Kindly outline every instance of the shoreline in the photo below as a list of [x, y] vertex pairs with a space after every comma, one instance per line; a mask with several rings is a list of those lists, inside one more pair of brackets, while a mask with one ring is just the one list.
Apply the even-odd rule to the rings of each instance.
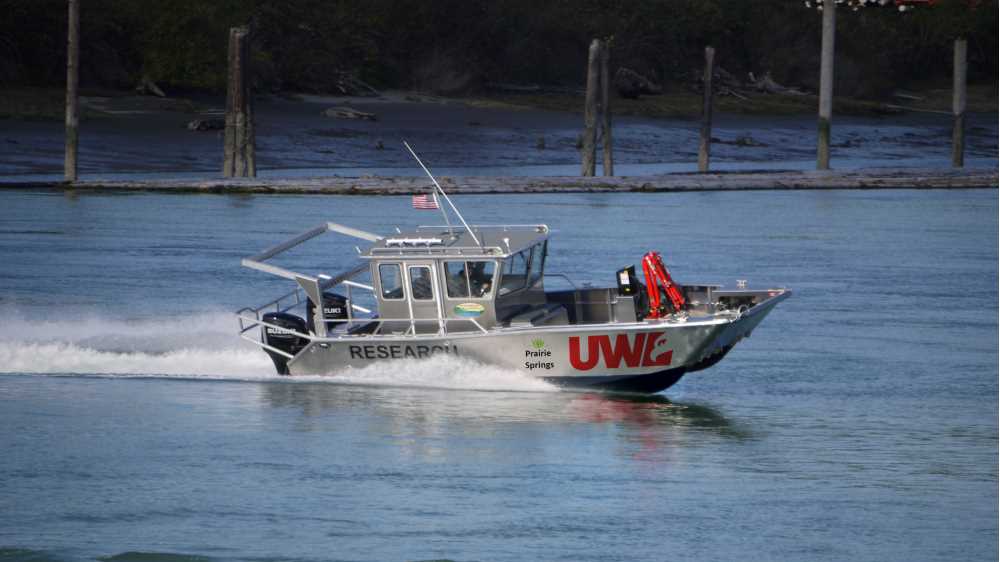
[[[997, 169], [944, 169], [880, 168], [852, 170], [680, 173], [643, 176], [589, 177], [554, 176], [517, 176], [497, 177], [483, 176], [443, 177], [437, 178], [444, 189], [453, 194], [660, 192], [796, 190], [887, 189], [995, 189], [999, 186]], [[430, 185], [426, 178], [415, 176], [365, 176], [355, 177], [192, 179], [116, 180], [88, 180], [75, 182], [49, 181], [0, 182], [0, 191], [43, 189], [71, 192], [83, 191], [257, 194], [402, 195], [426, 192]]]
[[[223, 139], [222, 130], [194, 131], [187, 128], [192, 119], [219, 119], [222, 100], [203, 100], [197, 113], [165, 108], [159, 98], [90, 99], [90, 104], [116, 113], [81, 124], [78, 189], [167, 189], [197, 191], [242, 191], [406, 193], [406, 179], [385, 179], [420, 174], [401, 141], [407, 140], [435, 173], [443, 177], [471, 178], [462, 182], [486, 193], [489, 186], [501, 186], [500, 191], [680, 190], [754, 188], [862, 188], [886, 186], [952, 187], [996, 183], [995, 176], [958, 180], [951, 175], [951, 118], [929, 114], [883, 117], [840, 117], [832, 132], [832, 159], [837, 170], [822, 180], [804, 173], [815, 168], [816, 121], [814, 116], [718, 115], [712, 130], [712, 175], [695, 175], [700, 128], [697, 121], [620, 115], [614, 119], [615, 169], [622, 177], [610, 181], [581, 179], [579, 141], [583, 119], [572, 112], [498, 106], [475, 107], [439, 99], [393, 93], [382, 98], [334, 99], [315, 95], [296, 102], [272, 97], [256, 103], [257, 161], [260, 179], [226, 183], [220, 176]], [[0, 135], [0, 184], [62, 188], [66, 133], [61, 123], [6, 120]], [[997, 170], [997, 114], [969, 114], [966, 145], [967, 164]], [[323, 113], [334, 104], [378, 115], [376, 120], [330, 118]], [[885, 170], [915, 169], [903, 180]], [[801, 172], [762, 180], [762, 175], [788, 171]], [[425, 184], [416, 183], [409, 190], [422, 189]], [[725, 179], [709, 179], [722, 172]]]
[[[573, 93], [540, 87], [535, 91], [486, 90], [458, 95], [440, 95], [413, 89], [387, 89], [371, 97], [289, 91], [273, 93], [257, 93], [255, 101], [282, 100], [298, 103], [332, 105], [411, 103], [460, 106], [484, 109], [553, 111], [577, 115], [583, 112], [583, 90]], [[86, 88], [81, 93], [82, 118], [97, 119], [152, 112], [167, 112], [196, 115], [207, 108], [224, 106], [224, 92], [182, 92], [162, 97], [135, 94], [132, 89]], [[951, 85], [936, 84], [907, 90], [905, 98], [895, 96], [879, 99], [838, 96], [834, 99], [835, 113], [841, 117], [898, 115], [930, 113], [951, 116]], [[701, 119], [702, 94], [682, 85], [674, 84], [665, 93], [626, 99], [616, 95], [612, 97], [612, 114], [621, 117], [689, 119]], [[722, 95], [716, 96], [714, 113], [717, 117], [734, 116], [777, 117], [782, 116], [815, 117], [817, 100], [816, 93], [788, 94], [756, 92], [743, 99]], [[13, 86], [0, 94], [0, 119], [45, 122], [62, 122], [65, 117], [65, 90], [54, 87]], [[997, 103], [997, 84], [975, 83], [968, 86], [967, 113], [997, 113], [1000, 109]]]

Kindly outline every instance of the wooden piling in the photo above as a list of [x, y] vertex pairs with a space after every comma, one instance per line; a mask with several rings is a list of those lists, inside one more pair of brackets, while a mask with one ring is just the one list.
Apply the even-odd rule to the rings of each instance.
[[705, 48], [705, 66], [703, 78], [703, 100], [702, 123], [700, 135], [698, 166], [699, 172], [706, 173], [709, 169], [712, 123], [713, 89], [712, 82], [714, 71], [714, 61], [715, 51], [713, 47], [709, 46]]
[[952, 167], [964, 167], [964, 161], [965, 121], [967, 77], [967, 39], [959, 38], [954, 41], [953, 78], [953, 105], [952, 110], [954, 119], [952, 137]]
[[250, 73], [249, 27], [230, 28], [228, 51], [228, 82], [225, 127], [223, 176], [228, 177], [256, 177], [254, 120]]
[[836, 16], [836, 2], [832, 0], [823, 1], [821, 61], [818, 127], [817, 163], [817, 170], [828, 170], [830, 166], [830, 133], [832, 116], [834, 69], [834, 51]]
[[75, 182], [78, 178], [78, 142], [79, 138], [78, 93], [79, 61], [79, 0], [68, 0], [67, 68], [65, 126], [66, 130], [64, 164], [64, 180], [70, 182]]
[[614, 176], [612, 124], [610, 94], [610, 41], [606, 40], [602, 42], [600, 62], [601, 63], [600, 74], [601, 99], [600, 104], [603, 157], [603, 175], [607, 177]]
[[584, 130], [582, 138], [582, 159], [581, 176], [594, 176], [596, 169], [596, 138], [598, 110], [597, 106], [598, 100], [599, 77], [600, 71], [599, 67], [601, 46], [601, 40], [593, 39], [590, 45], [588, 55], [588, 63], [584, 115]]

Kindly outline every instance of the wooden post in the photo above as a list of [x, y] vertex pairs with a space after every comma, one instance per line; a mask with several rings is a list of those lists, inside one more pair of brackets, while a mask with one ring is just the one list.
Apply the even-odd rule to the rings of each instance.
[[603, 154], [603, 175], [607, 177], [614, 176], [612, 131], [611, 120], [610, 89], [610, 71], [609, 67], [610, 49], [610, 41], [602, 41], [600, 64], [601, 62], [600, 75], [601, 99], [600, 103], [601, 113], [601, 123]]
[[585, 125], [583, 134], [582, 151], [582, 161], [581, 176], [594, 176], [596, 169], [596, 140], [597, 110], [599, 79], [599, 62], [601, 47], [601, 40], [593, 39], [589, 48], [586, 92], [584, 114]]
[[822, 26], [821, 64], [820, 83], [818, 130], [817, 169], [827, 171], [830, 167], [830, 134], [832, 115], [834, 71], [834, 50], [836, 15], [836, 2], [832, 0], [823, 1]]
[[714, 69], [714, 59], [715, 51], [713, 47], [709, 46], [705, 48], [705, 66], [703, 78], [703, 102], [702, 123], [700, 136], [698, 166], [699, 172], [706, 173], [709, 169], [712, 122], [713, 89], [712, 84]]
[[249, 27], [231, 27], [228, 48], [228, 85], [225, 123], [223, 176], [228, 177], [256, 177], [254, 119], [249, 64]]
[[78, 111], [79, 42], [79, 0], [68, 0], [68, 31], [67, 54], [66, 106], [65, 123], [66, 131], [64, 165], [64, 179], [69, 182], [77, 181], [78, 177], [78, 128], [79, 124]]
[[966, 102], [967, 72], [967, 40], [963, 38], [957, 38], [954, 43], [953, 82], [953, 114], [954, 118], [952, 138], [952, 167], [964, 167], [964, 159], [965, 122]]

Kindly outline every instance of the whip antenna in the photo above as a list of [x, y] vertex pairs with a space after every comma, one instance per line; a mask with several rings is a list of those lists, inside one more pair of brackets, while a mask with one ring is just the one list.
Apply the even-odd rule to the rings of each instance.
[[[436, 189], [435, 198], [438, 191], [459, 219], [475, 243], [482, 249], [482, 245], [464, 218], [434, 177], [407, 142], [403, 141], [404, 145], [431, 180]], [[446, 222], [448, 220], [447, 213], [442, 206], [442, 211], [445, 215]]]

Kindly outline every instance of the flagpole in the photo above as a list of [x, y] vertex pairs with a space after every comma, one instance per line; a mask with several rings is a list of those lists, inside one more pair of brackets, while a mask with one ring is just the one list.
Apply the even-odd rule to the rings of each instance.
[[[413, 150], [407, 142], [403, 141], [404, 145], [415, 159], [431, 180], [442, 196], [460, 220], [477, 246], [482, 247], [482, 245], [464, 218], [450, 199], [446, 193]], [[447, 214], [445, 214], [446, 218], [447, 221]], [[436, 193], [435, 198], [436, 201]]]
[[448, 229], [449, 235], [454, 236], [453, 228], [452, 227], [446, 210], [440, 203], [437, 195], [436, 190], [432, 189], [432, 196], [436, 207], [441, 211], [443, 215]]

